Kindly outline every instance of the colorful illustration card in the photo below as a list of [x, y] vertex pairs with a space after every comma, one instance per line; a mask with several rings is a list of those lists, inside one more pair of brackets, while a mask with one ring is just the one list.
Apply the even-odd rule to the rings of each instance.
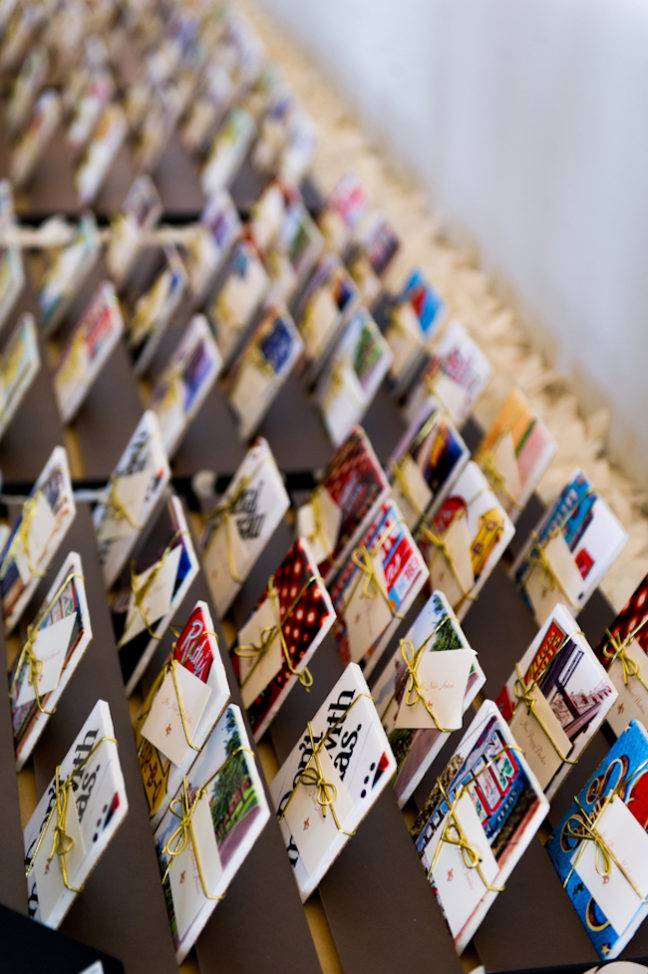
[[189, 770], [227, 704], [230, 693], [209, 608], [205, 602], [198, 601], [174, 644], [173, 649], [149, 691], [135, 723], [135, 738], [141, 774], [153, 828], [157, 827], [172, 797], [182, 785], [183, 777]]
[[405, 381], [428, 347], [430, 341], [438, 331], [446, 315], [446, 306], [440, 295], [434, 290], [420, 270], [415, 269], [408, 277], [391, 310], [385, 337], [391, 349], [393, 358], [390, 368], [390, 375], [395, 382]]
[[258, 437], [247, 452], [227, 489], [210, 515], [202, 542], [202, 562], [218, 617], [222, 618], [227, 612], [258, 558], [266, 546], [290, 505], [290, 501], [274, 458], [266, 440]]
[[241, 232], [241, 223], [233, 200], [226, 191], [219, 191], [209, 200], [190, 240], [181, 250], [188, 276], [189, 288], [195, 301], [199, 302], [226, 258], [234, 242]]
[[[270, 815], [262, 780], [258, 773], [239, 708], [230, 705], [214, 728], [155, 832], [155, 841], [177, 962], [182, 963], [238, 870], [259, 837]], [[190, 825], [185, 832], [177, 833], [184, 815], [190, 815]]]
[[[24, 831], [25, 857], [27, 872], [29, 916], [54, 929], [58, 928], [78, 895], [83, 895], [82, 888], [99, 860], [106, 851], [128, 811], [128, 802], [109, 705], [104, 701], [98, 700], [66, 755], [62, 759], [56, 774], [43, 794]], [[60, 841], [60, 833], [69, 841]]]
[[47, 335], [55, 329], [81, 284], [97, 259], [100, 247], [100, 240], [96, 221], [93, 215], [88, 213], [81, 218], [68, 243], [56, 252], [43, 278], [38, 296], [38, 304], [40, 320]]
[[266, 297], [270, 283], [261, 259], [254, 246], [249, 240], [242, 239], [236, 244], [228, 264], [225, 280], [208, 312], [209, 318], [215, 327], [217, 340], [225, 362], [230, 360], [246, 328]]
[[116, 466], [112, 474], [104, 495], [94, 509], [93, 521], [99, 556], [106, 588], [111, 588], [124, 565], [170, 479], [170, 470], [157, 418], [153, 411], [147, 410], [143, 415]]
[[617, 700], [607, 715], [607, 720], [618, 737], [632, 718], [648, 724], [648, 661], [646, 657], [648, 650], [648, 574], [640, 582], [621, 611], [616, 616], [593, 650], [612, 681], [618, 694]]
[[436, 345], [429, 364], [423, 376], [421, 384], [415, 388], [408, 402], [408, 416], [418, 408], [423, 397], [431, 394], [437, 399], [445, 410], [460, 427], [469, 417], [476, 403], [489, 381], [493, 372], [493, 366], [458, 321], [453, 320]]
[[229, 379], [228, 402], [234, 413], [240, 438], [246, 440], [255, 433], [303, 351], [303, 343], [293, 322], [286, 310], [269, 306], [231, 371]]
[[512, 574], [539, 625], [544, 621], [556, 602], [563, 601], [575, 614], [582, 608], [626, 543], [628, 536], [615, 516], [583, 472], [576, 469], [557, 498], [550, 506], [513, 566]]
[[464, 950], [547, 814], [549, 804], [501, 715], [491, 700], [483, 703], [449, 763], [432, 790], [411, 831], [415, 846], [459, 952]]
[[477, 465], [471, 460], [465, 467], [441, 506], [434, 515], [422, 519], [416, 534], [416, 539], [425, 557], [430, 575], [430, 586], [443, 591], [458, 618], [462, 620], [505, 550], [516, 530]]
[[336, 644], [343, 663], [359, 662], [367, 674], [371, 672], [428, 577], [425, 563], [396, 505], [389, 499], [379, 507], [331, 590], [332, 600], [339, 618], [334, 630]]
[[400, 807], [405, 804], [420, 782], [452, 731], [461, 728], [464, 714], [485, 682], [486, 676], [442, 592], [435, 591], [428, 600], [373, 688], [372, 694], [397, 763], [394, 791]]
[[482, 469], [513, 523], [526, 504], [556, 451], [558, 444], [519, 390], [513, 389], [502, 405], [494, 421], [475, 454], [474, 459]]
[[206, 319], [203, 315], [194, 315], [171, 358], [169, 364], [156, 381], [150, 401], [150, 407], [157, 415], [164, 445], [169, 458], [173, 457], [187, 429], [196, 415], [214, 384], [222, 368], [221, 356]]
[[0, 329], [14, 306], [23, 288], [25, 281], [25, 274], [22, 253], [19, 247], [8, 243], [9, 239], [16, 228], [16, 224], [11, 183], [7, 180], [0, 180], [0, 239], [4, 242], [0, 246]]
[[12, 722], [17, 770], [21, 769], [30, 755], [92, 638], [91, 622], [87, 603], [81, 557], [72, 551], [65, 560], [36, 615], [27, 628], [27, 634], [15, 660], [9, 678]]
[[410, 530], [415, 531], [422, 517], [440, 506], [471, 456], [469, 451], [453, 422], [433, 397], [427, 397], [416, 412], [388, 464], [392, 495], [397, 503]]
[[318, 216], [318, 223], [330, 250], [336, 253], [340, 253], [350, 241], [352, 235], [362, 220], [367, 204], [367, 197], [361, 182], [355, 174], [347, 171], [338, 181], [323, 206]]
[[46, 80], [49, 66], [49, 56], [45, 45], [34, 46], [26, 55], [19, 72], [11, 88], [11, 92], [7, 101], [5, 111], [5, 117], [8, 132], [11, 136], [25, 127], [37, 96]]
[[5, 635], [12, 631], [24, 611], [40, 580], [44, 575], [64, 538], [74, 518], [76, 512], [66, 451], [61, 447], [55, 447], [24, 504], [0, 553], [0, 593]]
[[272, 576], [253, 613], [239, 631], [237, 641], [231, 652], [232, 664], [241, 688], [241, 695], [255, 740], [259, 741], [298, 680], [307, 690], [313, 682], [307, 665], [337, 617], [326, 587], [317, 570], [317, 566], [307, 542], [300, 537], [294, 543]]
[[319, 262], [313, 271], [299, 300], [296, 311], [296, 318], [305, 345], [306, 355], [309, 361], [316, 362], [324, 356], [357, 306], [358, 298], [357, 290], [344, 266], [336, 255], [327, 254]]
[[153, 181], [145, 174], [136, 178], [129, 191], [121, 210], [111, 222], [111, 230], [106, 249], [105, 258], [110, 278], [118, 289], [122, 287], [132, 267], [145, 234], [157, 224], [162, 212], [162, 203]]
[[358, 309], [350, 320], [319, 381], [315, 393], [329, 438], [334, 446], [339, 446], [354, 426], [361, 421], [384, 378], [391, 363], [391, 351], [373, 319], [365, 309]]
[[523, 749], [528, 761], [548, 799], [553, 797], [564, 779], [602, 723], [616, 699], [616, 690], [573, 618], [563, 605], [557, 604], [513, 672], [496, 701], [516, 740]]
[[352, 277], [359, 291], [364, 306], [371, 306], [378, 298], [383, 285], [383, 280], [400, 248], [400, 241], [394, 229], [383, 214], [377, 213], [372, 216], [356, 242], [352, 244], [346, 262]]
[[271, 281], [285, 300], [289, 300], [313, 270], [317, 261], [320, 257], [324, 244], [322, 236], [304, 204], [299, 198], [289, 203], [275, 238], [266, 255], [266, 264]]
[[132, 315], [127, 325], [127, 335], [128, 345], [135, 360], [135, 373], [140, 376], [147, 370], [173, 315], [177, 309], [187, 284], [187, 272], [175, 247], [166, 247], [164, 251], [164, 263], [148, 290], [136, 301]]
[[127, 695], [132, 693], [174, 614], [179, 609], [198, 570], [199, 565], [181, 501], [175, 496], [170, 496], [132, 558], [113, 588], [111, 600], [111, 612], [118, 653]]
[[23, 314], [3, 350], [0, 362], [0, 438], [2, 437], [23, 400], [37, 373], [40, 366], [40, 359], [35, 321], [31, 314]]
[[12, 149], [9, 164], [10, 177], [15, 188], [22, 188], [30, 179], [39, 160], [58, 126], [61, 116], [60, 97], [54, 89], [47, 88], [39, 96], [32, 113], [28, 125]]
[[94, 200], [102, 186], [110, 168], [128, 132], [128, 127], [125, 113], [119, 104], [110, 104], [104, 109], [98, 124], [75, 173], [74, 180], [79, 200], [84, 206]]
[[575, 797], [574, 802], [558, 824], [547, 847], [549, 854], [568, 895], [600, 958], [608, 962], [618, 956], [648, 914], [648, 808], [645, 797], [648, 780], [648, 735], [643, 724], [633, 720], [615, 743], [589, 780]]
[[[350, 664], [307, 726], [270, 785], [271, 796], [302, 901], [310, 896], [389, 782], [396, 764], [365, 681], [358, 666]], [[326, 800], [320, 803], [320, 792], [326, 795]]]
[[228, 115], [217, 133], [201, 174], [201, 183], [204, 195], [209, 198], [219, 191], [229, 187], [242, 163], [254, 138], [255, 124], [249, 113], [243, 109], [235, 108]]
[[73, 420], [98, 375], [110, 357], [123, 333], [124, 327], [119, 304], [114, 287], [110, 281], [104, 281], [97, 289], [77, 324], [70, 333], [61, 351], [52, 375], [53, 387], [62, 422], [67, 425]]
[[308, 540], [321, 573], [327, 583], [331, 581], [340, 565], [345, 564], [369, 521], [387, 495], [388, 485], [385, 475], [366, 434], [361, 427], [355, 427], [333, 455], [318, 485], [312, 492], [309, 499], [297, 512], [297, 533]]

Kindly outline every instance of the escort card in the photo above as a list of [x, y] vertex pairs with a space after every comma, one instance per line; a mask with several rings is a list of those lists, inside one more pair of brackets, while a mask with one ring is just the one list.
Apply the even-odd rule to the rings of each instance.
[[23, 314], [4, 348], [0, 365], [0, 438], [5, 433], [31, 385], [40, 367], [40, 358], [35, 320], [31, 314]]

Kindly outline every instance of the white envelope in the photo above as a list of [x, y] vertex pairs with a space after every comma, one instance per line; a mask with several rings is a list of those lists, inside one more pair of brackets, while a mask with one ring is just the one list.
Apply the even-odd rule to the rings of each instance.
[[172, 596], [182, 549], [182, 545], [178, 545], [165, 555], [161, 565], [158, 561], [134, 578], [134, 589], [140, 591], [152, 573], [156, 572], [155, 578], [138, 605], [132, 593], [131, 595], [124, 632], [120, 640], [122, 645], [147, 628], [147, 624], [151, 627], [168, 612]]
[[172, 671], [168, 670], [152, 702], [151, 708], [141, 729], [141, 734], [177, 766], [181, 764], [191, 746], [185, 733], [180, 708], [180, 702], [189, 739], [193, 742], [194, 733], [199, 723], [212, 691], [210, 687], [184, 666], [175, 663]]

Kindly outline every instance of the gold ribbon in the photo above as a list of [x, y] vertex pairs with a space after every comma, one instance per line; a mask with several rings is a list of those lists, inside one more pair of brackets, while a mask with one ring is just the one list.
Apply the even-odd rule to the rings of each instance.
[[446, 821], [436, 847], [433, 859], [427, 874], [430, 881], [444, 844], [455, 846], [460, 850], [465, 866], [476, 871], [486, 889], [493, 892], [500, 892], [504, 890], [504, 886], [497, 886], [488, 882], [481, 867], [482, 859], [478, 851], [469, 841], [463, 828], [457, 812], [457, 804], [465, 792], [465, 789], [458, 789], [451, 803], [440, 779], [436, 780], [441, 793], [448, 806]]
[[522, 506], [507, 485], [504, 477], [496, 465], [494, 449], [485, 449], [479, 459], [479, 464], [486, 477], [495, 493], [503, 494], [510, 505], [517, 510], [521, 510]]
[[398, 485], [399, 492], [406, 499], [413, 509], [418, 520], [425, 515], [425, 510], [420, 507], [416, 501], [413, 495], [403, 469], [404, 463], [410, 454], [406, 454], [396, 463], [390, 463], [390, 469], [392, 474]]
[[[188, 533], [178, 529], [168, 543], [161, 556], [154, 565], [144, 582], [138, 587], [136, 583], [137, 575], [134, 561], [131, 562], [130, 568], [131, 590], [134, 603], [144, 623], [145, 628], [152, 639], [161, 640], [163, 636], [157, 634], [152, 630], [143, 605], [146, 596], [160, 572], [167, 557], [174, 547], [179, 538]], [[117, 644], [117, 650], [121, 649], [124, 644], [124, 638], [128, 630], [126, 625], [124, 631]]]
[[125, 520], [133, 530], [138, 531], [143, 528], [143, 524], [140, 524], [133, 519], [124, 505], [119, 498], [117, 490], [120, 478], [113, 474], [110, 479], [106, 498], [103, 502], [109, 517], [116, 520]]
[[[636, 678], [648, 693], [648, 685], [641, 675], [638, 664], [627, 655], [627, 649], [638, 634], [648, 623], [648, 615], [642, 622], [621, 641], [610, 630], [606, 630], [607, 642], [603, 649], [603, 655], [605, 659], [610, 661], [610, 666], [616, 659], [621, 662], [623, 670], [623, 682], [627, 687], [629, 679]], [[613, 653], [609, 653], [609, 646], [613, 649]]]
[[83, 353], [85, 348], [85, 335], [78, 333], [73, 337], [64, 353], [60, 366], [54, 377], [54, 381], [55, 385], [68, 382], [73, 383], [78, 383], [82, 381], [84, 377], [85, 367], [85, 361], [83, 357]]
[[19, 523], [13, 535], [0, 569], [0, 580], [4, 579], [12, 559], [17, 557], [17, 551], [22, 545], [26, 558], [30, 575], [39, 578], [43, 578], [45, 573], [39, 573], [35, 568], [32, 562], [29, 543], [29, 531], [37, 510], [38, 501], [43, 489], [39, 487], [33, 495], [26, 498], [23, 505]]
[[393, 617], [401, 620], [405, 617], [396, 611], [392, 605], [388, 595], [378, 578], [373, 560], [383, 547], [394, 529], [404, 522], [399, 518], [390, 526], [386, 530], [375, 546], [370, 551], [364, 543], [354, 550], [351, 556], [351, 561], [360, 571], [347, 600], [345, 606], [345, 611], [348, 606], [364, 576], [361, 598], [375, 598], [377, 594], [382, 598]]
[[55, 768], [55, 801], [43, 825], [26, 869], [26, 877], [30, 876], [50, 823], [55, 814], [56, 818], [52, 847], [47, 859], [48, 864], [56, 855], [60, 862], [63, 881], [66, 888], [72, 892], [77, 893], [83, 891], [83, 887], [74, 887], [69, 881], [67, 870], [66, 856], [71, 852], [75, 844], [74, 840], [67, 831], [67, 815], [70, 793], [73, 780], [87, 764], [102, 744], [108, 742], [117, 745], [116, 739], [107, 735], [98, 740], [83, 760], [74, 766], [70, 775], [61, 784], [60, 775], [60, 764]]
[[514, 686], [514, 694], [517, 701], [514, 713], [515, 714], [521, 706], [525, 706], [528, 714], [534, 717], [534, 718], [541, 728], [559, 758], [565, 763], [572, 765], [576, 765], [578, 761], [569, 759], [564, 755], [551, 733], [544, 720], [537, 711], [537, 702], [533, 695], [533, 690], [538, 687], [535, 679], [527, 686], [525, 685], [524, 678], [520, 670], [519, 663], [515, 663], [515, 668], [517, 676]]
[[430, 530], [426, 524], [422, 524], [420, 531], [425, 540], [430, 543], [441, 553], [454, 577], [462, 597], [460, 601], [460, 606], [464, 600], [476, 601], [477, 596], [471, 595], [469, 590], [464, 587], [453, 558], [444, 539]]

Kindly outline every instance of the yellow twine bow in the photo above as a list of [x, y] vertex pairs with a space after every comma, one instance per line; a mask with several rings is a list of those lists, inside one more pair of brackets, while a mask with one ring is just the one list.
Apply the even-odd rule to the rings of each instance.
[[[155, 564], [142, 584], [138, 586], [137, 581], [138, 574], [136, 571], [135, 562], [131, 562], [130, 569], [131, 590], [133, 601], [144, 624], [146, 630], [151, 638], [159, 641], [163, 637], [154, 632], [148, 619], [144, 604], [145, 598], [163, 567], [165, 560], [172, 550], [179, 538], [188, 533], [179, 529], [173, 536], [164, 550], [161, 556]], [[126, 635], [128, 631], [127, 625], [117, 644], [117, 650], [121, 649], [124, 644]]]
[[508, 486], [503, 475], [496, 465], [495, 458], [495, 453], [493, 449], [485, 449], [479, 458], [479, 464], [488, 481], [496, 494], [504, 495], [508, 503], [516, 510], [521, 510], [522, 506], [519, 501]]
[[527, 713], [533, 717], [539, 725], [559, 758], [565, 763], [575, 765], [578, 761], [569, 759], [562, 752], [542, 717], [537, 711], [537, 702], [533, 695], [533, 691], [538, 687], [535, 679], [527, 685], [517, 662], [515, 666], [517, 677], [514, 686], [514, 694], [517, 701], [514, 714], [518, 711], [521, 706], [525, 706]]
[[420, 529], [423, 538], [434, 546], [442, 556], [446, 562], [457, 584], [462, 596], [459, 605], [463, 604], [464, 600], [476, 601], [477, 596], [471, 594], [471, 592], [465, 588], [459, 574], [453, 558], [443, 537], [434, 533], [427, 525], [423, 524]]
[[20, 521], [13, 535], [0, 569], [0, 580], [4, 579], [13, 559], [17, 557], [18, 550], [22, 545], [26, 558], [30, 575], [39, 578], [43, 578], [45, 573], [38, 572], [32, 562], [29, 541], [29, 531], [37, 510], [39, 498], [43, 488], [39, 488], [35, 493], [24, 501]]
[[407, 707], [413, 707], [420, 701], [426, 711], [432, 720], [437, 730], [444, 733], [449, 733], [449, 729], [442, 727], [432, 709], [421, 687], [418, 676], [418, 668], [422, 657], [426, 650], [426, 646], [424, 642], [417, 650], [409, 639], [401, 639], [399, 644], [401, 656], [406, 666], [406, 671], [402, 679], [408, 679], [408, 686], [405, 692], [404, 702]]
[[[528, 553], [524, 559], [530, 570], [529, 575], [537, 568], [542, 570], [549, 584], [550, 589], [558, 588], [562, 595], [569, 604], [573, 611], [579, 611], [579, 605], [572, 597], [561, 580], [556, 574], [544, 551], [549, 539], [543, 543], [540, 540], [536, 531], [532, 531], [530, 536], [531, 542], [531, 547]], [[552, 537], [556, 537], [558, 532], [552, 532]]]
[[215, 508], [210, 517], [210, 521], [215, 524], [218, 530], [218, 522], [222, 523], [224, 529], [227, 550], [228, 566], [231, 578], [238, 586], [243, 584], [245, 578], [240, 578], [236, 569], [233, 532], [238, 530], [233, 517], [234, 510], [253, 477], [244, 476], [231, 497]]
[[72, 339], [66, 350], [64, 351], [60, 366], [54, 377], [55, 385], [77, 382], [81, 381], [84, 377], [85, 365], [85, 337], [81, 334], [76, 334]]
[[[354, 550], [351, 557], [352, 562], [365, 576], [360, 598], [375, 598], [377, 594], [382, 598], [394, 618], [402, 619], [405, 617], [396, 611], [391, 602], [388, 594], [377, 576], [373, 559], [384, 543], [385, 538], [376, 548], [370, 552], [364, 543]], [[359, 576], [359, 582], [363, 579]]]
[[428, 870], [428, 879], [432, 879], [434, 870], [441, 852], [443, 844], [459, 847], [464, 863], [469, 870], [474, 868], [486, 889], [493, 892], [500, 892], [504, 890], [504, 886], [497, 886], [488, 882], [481, 867], [482, 859], [478, 851], [469, 841], [463, 828], [457, 812], [457, 804], [465, 792], [465, 789], [459, 789], [451, 803], [440, 779], [436, 780], [441, 793], [448, 806], [448, 811], [445, 824], [437, 844], [432, 862]]
[[390, 469], [392, 474], [398, 485], [398, 489], [401, 495], [406, 499], [413, 509], [418, 520], [425, 515], [425, 510], [419, 506], [411, 490], [403, 469], [405, 462], [408, 458], [410, 454], [406, 454], [396, 463], [390, 463]]
[[[603, 657], [613, 663], [616, 659], [622, 664], [624, 685], [628, 685], [629, 679], [637, 679], [647, 692], [648, 685], [641, 675], [638, 664], [628, 656], [627, 649], [638, 634], [648, 623], [648, 615], [642, 622], [621, 641], [610, 630], [606, 630], [607, 642], [603, 649]], [[614, 652], [608, 651], [610, 646]]]
[[108, 485], [108, 490], [104, 505], [109, 517], [116, 520], [125, 520], [133, 530], [138, 531], [143, 528], [143, 524], [140, 524], [133, 519], [125, 506], [119, 498], [118, 493], [119, 477], [112, 475]]

